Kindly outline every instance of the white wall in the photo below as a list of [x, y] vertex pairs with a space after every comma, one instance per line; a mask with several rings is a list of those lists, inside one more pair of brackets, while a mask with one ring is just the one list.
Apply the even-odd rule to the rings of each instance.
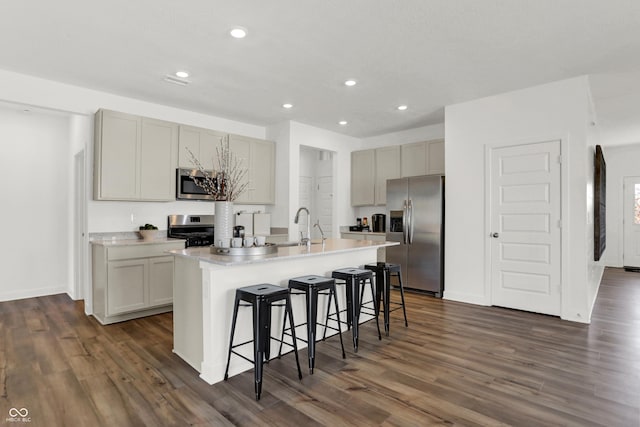
[[601, 143], [601, 130], [597, 123], [597, 119], [590, 87], [587, 80], [588, 99], [588, 103], [586, 131], [586, 142], [587, 148], [584, 159], [586, 171], [586, 248], [587, 276], [586, 280], [587, 286], [586, 302], [589, 315], [587, 321], [589, 321], [595, 302], [604, 270], [605, 263], [606, 249], [598, 262], [594, 261], [595, 247], [594, 248], [595, 238], [594, 232], [595, 228], [594, 215], [595, 217], [595, 195], [594, 191], [595, 173], [595, 146]]
[[[277, 143], [285, 143], [284, 138], [289, 136], [287, 163], [280, 163], [280, 165], [288, 164], [287, 185], [278, 188], [288, 189], [288, 203], [287, 222], [277, 226], [288, 227], [290, 237], [299, 235], [298, 226], [293, 221], [295, 213], [299, 206], [300, 146], [306, 146], [335, 152], [333, 169], [334, 173], [334, 216], [336, 224], [349, 224], [353, 215], [353, 209], [350, 202], [350, 153], [359, 146], [359, 139], [295, 122], [289, 122], [288, 133], [283, 131], [281, 127], [268, 130], [267, 134], [283, 135], [283, 139]], [[284, 183], [284, 176], [280, 176], [280, 184]], [[337, 233], [337, 226], [334, 230], [334, 237]]]
[[[75, 214], [68, 216], [69, 238], [73, 245], [73, 256], [69, 257], [68, 266], [73, 282], [69, 284], [68, 294], [74, 299], [84, 299], [84, 285], [90, 281], [88, 262], [87, 201], [91, 196], [91, 186], [87, 184], [91, 182], [90, 176], [91, 171], [87, 163], [88, 153], [86, 148], [92, 144], [92, 121], [85, 116], [74, 114], [70, 118], [70, 151], [69, 156], [74, 165], [72, 174], [69, 174], [68, 188], [72, 197], [69, 197], [69, 210]], [[77, 155], [82, 165], [76, 171], [75, 159]]]
[[272, 227], [280, 227], [289, 228], [290, 204], [291, 205], [289, 185], [291, 175], [290, 164], [292, 156], [290, 144], [291, 136], [291, 122], [287, 121], [268, 127], [266, 133], [266, 139], [276, 142], [276, 170], [275, 185], [276, 189], [275, 200], [275, 205], [269, 206], [268, 210], [271, 214], [272, 218]]
[[0, 222], [3, 226], [2, 237], [3, 244], [0, 248], [0, 300], [9, 300], [27, 297], [67, 292], [72, 281], [72, 245], [69, 236], [71, 232], [69, 218], [73, 217], [71, 176], [73, 172], [70, 138], [70, 121], [66, 114], [35, 112], [25, 113], [20, 109], [11, 109], [1, 106], [0, 111], [0, 180], [3, 184], [3, 202], [0, 211]]
[[623, 186], [624, 178], [628, 176], [640, 176], [640, 144], [618, 146], [603, 146], [604, 157], [607, 164], [607, 175], [606, 196], [607, 200], [606, 237], [606, 248], [604, 259], [606, 266], [623, 267], [624, 232], [623, 225], [624, 205]]
[[431, 125], [377, 136], [363, 139], [359, 149], [364, 149], [384, 147], [431, 140], [444, 138], [445, 134], [445, 126], [443, 122], [442, 124]]
[[446, 197], [445, 270], [445, 298], [479, 304], [489, 305], [491, 301], [490, 286], [487, 276], [488, 255], [485, 250], [489, 234], [486, 217], [487, 190], [485, 186], [485, 147], [490, 146], [549, 139], [560, 139], [562, 143], [562, 192], [563, 196], [562, 213], [563, 224], [562, 235], [562, 318], [588, 323], [593, 300], [591, 289], [598, 288], [589, 281], [599, 282], [602, 266], [594, 267], [594, 274], [588, 275], [593, 258], [593, 244], [587, 245], [589, 228], [587, 222], [589, 200], [589, 186], [593, 151], [587, 146], [593, 143], [588, 134], [587, 127], [590, 121], [589, 108], [589, 86], [587, 77], [580, 77], [445, 107], [445, 169], [447, 173]]

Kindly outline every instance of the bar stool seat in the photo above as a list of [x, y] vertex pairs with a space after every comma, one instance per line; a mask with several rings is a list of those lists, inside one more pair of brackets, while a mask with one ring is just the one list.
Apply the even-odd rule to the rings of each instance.
[[[282, 343], [281, 339], [271, 337], [271, 310], [273, 306], [280, 306], [284, 304], [273, 304], [279, 301], [285, 301], [285, 318], [282, 324], [286, 324], [288, 316], [290, 325], [294, 325], [289, 293], [289, 289], [269, 284], [259, 284], [236, 289], [233, 317], [230, 337], [227, 364], [224, 377], [225, 382], [228, 378], [229, 366], [232, 353], [254, 364], [255, 390], [256, 400], [260, 399], [262, 384], [263, 362], [270, 359], [270, 342], [272, 338]], [[239, 305], [246, 306], [251, 306], [253, 310], [253, 340], [233, 345]], [[233, 349], [248, 344], [253, 342], [254, 356], [253, 361]], [[292, 346], [295, 354], [299, 380], [302, 376], [299, 361], [294, 328], [292, 330], [293, 342]]]
[[[348, 327], [352, 329], [352, 336], [354, 347], [354, 351], [358, 352], [359, 326], [359, 320], [361, 309], [361, 302], [360, 288], [365, 286], [368, 281], [370, 283], [372, 294], [374, 294], [373, 274], [370, 270], [357, 268], [345, 268], [332, 271], [332, 278], [339, 279], [343, 281], [346, 286], [346, 323]], [[379, 339], [381, 339], [381, 335], [378, 320], [378, 311], [374, 305], [375, 316]]]
[[[335, 313], [340, 313], [337, 298], [335, 294], [335, 279], [316, 275], [310, 275], [289, 279], [288, 286], [292, 296], [298, 294], [305, 295], [306, 301], [306, 322], [292, 326], [293, 329], [300, 326], [307, 325], [307, 340], [298, 337], [298, 339], [308, 343], [308, 355], [310, 372], [312, 375], [315, 363], [315, 350], [317, 322], [318, 295], [328, 295], [327, 307], [329, 311], [331, 304], [331, 300], [334, 300]], [[327, 328], [338, 331], [342, 353], [342, 358], [346, 358], [345, 354], [340, 323], [338, 320], [337, 325], [337, 329], [328, 325], [329, 318], [328, 315], [323, 325], [325, 329], [324, 340]], [[284, 324], [283, 326], [283, 339], [285, 333]], [[282, 345], [283, 340], [281, 340], [281, 349]]]
[[[405, 326], [408, 326], [405, 304], [404, 291], [401, 274], [401, 266], [396, 264], [381, 262], [367, 264], [363, 267], [374, 272], [376, 279], [376, 300], [375, 304], [379, 311], [380, 302], [383, 302], [383, 312], [385, 331], [386, 336], [389, 336], [389, 324], [390, 312], [394, 311], [402, 307], [405, 321]], [[390, 297], [391, 281], [392, 276], [397, 277], [401, 298], [401, 303], [391, 301]], [[399, 306], [391, 310], [390, 308], [391, 304]]]

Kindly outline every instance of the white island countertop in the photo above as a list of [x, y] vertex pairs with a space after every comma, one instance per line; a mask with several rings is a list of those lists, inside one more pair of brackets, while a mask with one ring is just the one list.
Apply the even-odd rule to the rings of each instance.
[[92, 245], [96, 245], [108, 247], [127, 246], [152, 245], [164, 244], [171, 243], [180, 243], [184, 244], [185, 240], [183, 239], [170, 238], [166, 237], [162, 237], [151, 240], [135, 239], [99, 239], [89, 241]]
[[334, 255], [343, 252], [351, 252], [397, 245], [400, 243], [394, 242], [380, 242], [364, 240], [342, 239], [327, 239], [323, 245], [318, 241], [313, 241], [309, 250], [306, 246], [278, 246], [276, 253], [266, 255], [250, 256], [233, 256], [212, 254], [209, 247], [194, 247], [181, 250], [173, 250], [169, 252], [173, 255], [197, 259], [201, 261], [224, 266], [232, 266], [246, 264], [253, 264], [300, 258], [323, 256], [324, 255]]

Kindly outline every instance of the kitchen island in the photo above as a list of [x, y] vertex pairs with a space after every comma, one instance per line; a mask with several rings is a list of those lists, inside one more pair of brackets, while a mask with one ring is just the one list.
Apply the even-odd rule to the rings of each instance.
[[[279, 246], [276, 253], [259, 256], [229, 256], [212, 254], [209, 247], [169, 251], [174, 257], [174, 352], [199, 372], [202, 379], [211, 384], [223, 380], [226, 363], [235, 292], [237, 288], [256, 284], [267, 283], [286, 287], [290, 278], [313, 274], [330, 277], [332, 271], [339, 268], [356, 267], [368, 263], [376, 262], [378, 249], [398, 243], [342, 239], [327, 239], [324, 244], [314, 242], [309, 249], [305, 246]], [[234, 343], [245, 342], [252, 338], [251, 308], [239, 309]], [[299, 324], [305, 320], [304, 296], [293, 296], [292, 301], [294, 320]], [[253, 367], [250, 363], [238, 357], [232, 357], [229, 374], [234, 375]], [[282, 309], [273, 308], [272, 335], [278, 335], [282, 327]], [[341, 310], [346, 308], [343, 289], [338, 289], [338, 298]], [[318, 310], [321, 322], [326, 312], [326, 303], [323, 299]], [[297, 328], [299, 338], [306, 339], [306, 328]], [[246, 345], [246, 356], [252, 358], [252, 345]], [[364, 300], [371, 300], [368, 288]], [[371, 319], [363, 314], [361, 321]], [[336, 334], [329, 329], [327, 335]], [[277, 345], [273, 344], [272, 348], [277, 349]], [[299, 348], [305, 347], [299, 342]]]

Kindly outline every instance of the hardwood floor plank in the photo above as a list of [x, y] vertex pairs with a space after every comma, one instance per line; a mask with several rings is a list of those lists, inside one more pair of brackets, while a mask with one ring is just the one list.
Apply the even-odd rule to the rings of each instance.
[[[71, 371], [53, 373], [40, 377], [37, 381], [37, 395], [32, 395], [27, 406], [30, 415], [33, 421], [30, 425], [47, 426], [65, 426], [76, 425], [81, 426], [100, 425], [100, 421], [95, 411], [93, 403]], [[41, 409], [37, 410], [32, 408], [34, 401], [37, 401]]]
[[176, 408], [177, 412], [183, 414], [183, 419], [184, 425], [197, 426], [233, 426], [233, 424], [219, 412], [209, 405], [201, 401], [198, 394], [186, 387], [178, 389], [175, 389], [163, 394], [172, 407]]
[[104, 373], [82, 379], [81, 383], [87, 394], [92, 401], [96, 408], [96, 412], [100, 419], [100, 425], [127, 426], [131, 426], [144, 425], [143, 421], [129, 402], [128, 396], [122, 394], [108, 375]]

